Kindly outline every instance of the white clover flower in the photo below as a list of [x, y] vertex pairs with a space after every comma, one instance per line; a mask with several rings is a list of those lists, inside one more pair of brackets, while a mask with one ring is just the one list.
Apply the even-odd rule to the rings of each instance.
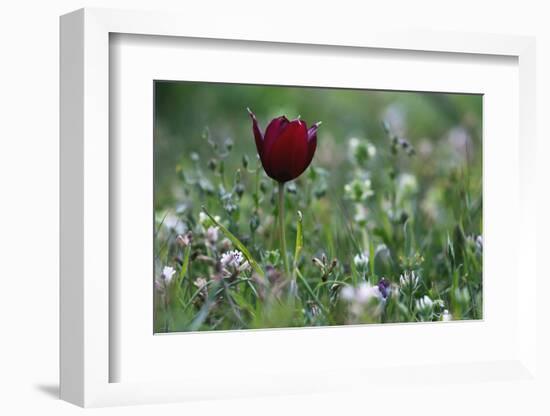
[[418, 310], [422, 313], [431, 313], [433, 309], [433, 301], [428, 297], [430, 296], [425, 295], [425, 296], [421, 298], [416, 300], [416, 306]]
[[443, 321], [450, 321], [452, 320], [452, 316], [447, 309], [445, 309], [442, 314], [441, 319]]
[[170, 284], [176, 271], [173, 267], [169, 266], [165, 266], [163, 269], [162, 274], [162, 276], [166, 284]]
[[237, 268], [242, 265], [244, 261], [244, 257], [242, 253], [240, 251], [236, 250], [232, 250], [232, 251], [227, 252], [222, 255], [220, 261], [223, 267], [232, 267]]
[[367, 268], [369, 261], [369, 257], [367, 253], [360, 253], [354, 256], [354, 263], [356, 267], [359, 271], [365, 271]]

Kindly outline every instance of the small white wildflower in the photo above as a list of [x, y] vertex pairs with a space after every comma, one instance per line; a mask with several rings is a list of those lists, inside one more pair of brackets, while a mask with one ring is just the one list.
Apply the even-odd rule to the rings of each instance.
[[371, 187], [371, 180], [367, 178], [363, 180], [355, 179], [351, 182], [345, 185], [344, 188], [346, 198], [351, 200], [355, 202], [360, 202], [364, 201], [369, 197], [373, 195], [374, 193]]
[[244, 257], [240, 251], [236, 250], [233, 250], [223, 254], [220, 261], [223, 267], [231, 267], [238, 268], [243, 263], [244, 259]]
[[407, 270], [404, 274], [400, 275], [400, 285], [402, 290], [408, 292], [413, 292], [417, 289], [419, 282], [419, 277], [416, 275], [414, 271], [409, 272]]
[[475, 242], [477, 246], [480, 251], [483, 249], [483, 240], [482, 235], [478, 235], [476, 238]]
[[217, 227], [212, 226], [207, 229], [206, 234], [206, 239], [209, 244], [209, 245], [213, 245], [217, 242], [219, 235], [219, 231], [218, 227]]
[[402, 173], [398, 178], [397, 182], [398, 184], [398, 193], [402, 196], [410, 195], [416, 193], [418, 189], [418, 185], [417, 180], [415, 176], [409, 173]]
[[425, 296], [421, 298], [416, 300], [416, 308], [418, 311], [420, 315], [421, 320], [424, 321], [428, 321], [432, 319], [433, 315], [433, 301], [428, 297], [430, 296], [425, 295]]
[[354, 256], [354, 263], [357, 269], [362, 272], [365, 271], [368, 265], [369, 261], [369, 257], [367, 253], [360, 253]]
[[361, 165], [367, 160], [373, 158], [376, 154], [376, 149], [374, 145], [368, 141], [364, 139], [360, 139], [356, 137], [351, 137], [348, 142], [348, 147], [349, 157], [352, 161]]
[[428, 295], [424, 295], [424, 297], [419, 300], [424, 307], [429, 307], [430, 309], [433, 305], [433, 302], [429, 296]]
[[433, 307], [433, 301], [428, 297], [430, 296], [425, 295], [425, 296], [417, 300], [416, 303], [417, 308], [421, 311], [430, 310], [430, 312]]
[[350, 152], [350, 156], [353, 157], [353, 154], [354, 156], [356, 150], [360, 143], [360, 140], [356, 137], [351, 137], [348, 141], [348, 147]]
[[173, 277], [176, 272], [174, 268], [170, 266], [166, 266], [163, 268], [162, 275], [162, 276], [166, 283], [169, 285], [172, 280]]
[[445, 309], [442, 314], [441, 319], [443, 321], [450, 321], [452, 320], [452, 316], [447, 309]]

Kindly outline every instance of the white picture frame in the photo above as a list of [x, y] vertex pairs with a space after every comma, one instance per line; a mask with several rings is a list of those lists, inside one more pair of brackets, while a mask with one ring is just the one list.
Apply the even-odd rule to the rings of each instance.
[[[535, 198], [531, 180], [535, 167], [534, 143], [535, 139], [535, 44], [533, 38], [501, 35], [453, 33], [405, 32], [366, 30], [359, 36], [354, 33], [331, 33], [318, 27], [307, 31], [293, 28], [280, 32], [270, 25], [250, 28], [245, 35], [236, 32], [231, 24], [208, 27], [199, 19], [173, 14], [95, 9], [83, 9], [64, 16], [61, 20], [61, 336], [60, 344], [61, 376], [60, 394], [63, 399], [81, 406], [98, 406], [276, 394], [316, 393], [365, 388], [382, 393], [397, 376], [403, 380], [403, 387], [428, 385], [445, 371], [465, 385], [503, 380], [519, 384], [538, 383], [536, 355], [536, 320], [522, 318], [536, 315], [536, 289], [535, 251], [529, 248], [536, 239]], [[438, 357], [436, 363], [421, 360], [387, 366], [370, 362], [354, 369], [347, 365], [323, 368], [321, 373], [310, 372], [305, 368], [292, 372], [283, 368], [280, 372], [266, 371], [253, 381], [240, 380], [229, 386], [227, 380], [195, 375], [179, 380], [162, 379], [147, 373], [148, 380], [113, 382], [113, 367], [121, 358], [112, 346], [112, 313], [117, 307], [109, 277], [112, 271], [113, 260], [110, 256], [110, 230], [116, 217], [112, 217], [111, 174], [117, 169], [110, 155], [110, 109], [110, 39], [114, 34], [162, 36], [156, 40], [183, 38], [277, 43], [283, 51], [286, 45], [329, 46], [334, 50], [341, 48], [351, 53], [367, 48], [375, 50], [406, 51], [444, 55], [468, 55], [474, 62], [477, 56], [506, 56], [517, 60], [519, 93], [518, 98], [517, 168], [510, 179], [520, 185], [513, 190], [519, 199], [514, 220], [519, 243], [512, 282], [518, 284], [517, 270], [522, 267], [521, 285], [530, 289], [515, 291], [517, 307], [513, 312], [514, 323], [513, 346], [503, 349], [496, 360], [456, 361]], [[298, 336], [304, 342], [319, 342], [319, 332], [303, 330], [277, 332], [277, 342], [283, 343], [285, 337]], [[216, 342], [240, 342], [245, 333], [216, 334]], [[413, 336], [424, 331], [423, 326], [400, 326], [392, 329]], [[265, 332], [246, 333], [248, 343], [268, 336]], [[475, 322], [461, 323], [466, 332], [476, 330]], [[164, 349], [176, 341], [174, 336], [163, 337]], [[322, 336], [343, 337], [345, 332], [325, 332]], [[202, 334], [185, 334], [198, 337]]]

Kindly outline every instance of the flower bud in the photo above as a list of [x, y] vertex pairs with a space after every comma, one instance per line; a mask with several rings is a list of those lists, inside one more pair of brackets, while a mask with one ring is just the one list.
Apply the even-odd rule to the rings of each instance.
[[311, 163], [316, 149], [317, 137], [317, 129], [321, 123], [315, 123], [308, 129], [306, 124], [303, 120], [297, 119], [290, 121], [284, 116], [273, 119], [269, 124], [264, 132], [262, 132], [254, 114], [250, 109], [247, 109], [252, 120], [252, 128], [258, 152], [264, 169], [268, 176], [281, 183], [295, 179], [303, 173]]

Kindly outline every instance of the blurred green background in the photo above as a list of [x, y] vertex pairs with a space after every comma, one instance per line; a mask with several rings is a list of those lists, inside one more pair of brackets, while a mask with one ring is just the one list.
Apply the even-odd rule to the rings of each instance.
[[263, 130], [272, 118], [285, 114], [290, 120], [299, 116], [309, 125], [320, 120], [323, 124], [319, 131], [317, 153], [312, 164], [322, 166], [337, 174], [332, 185], [341, 186], [346, 179], [340, 174], [351, 168], [346, 157], [346, 143], [351, 137], [366, 138], [378, 148], [388, 142], [381, 123], [387, 121], [395, 133], [408, 139], [416, 149], [417, 157], [403, 161], [404, 167], [420, 175], [420, 186], [427, 185], [439, 175], [443, 175], [459, 164], [467, 162], [471, 174], [481, 180], [481, 141], [482, 95], [359, 90], [247, 85], [238, 84], [156, 81], [155, 89], [155, 207], [159, 209], [176, 202], [173, 188], [179, 185], [176, 166], [189, 167], [189, 154], [194, 151], [203, 159], [209, 160], [212, 150], [206, 140], [205, 129], [209, 130], [210, 138], [221, 143], [228, 138], [233, 140], [235, 152], [226, 162], [226, 172], [234, 171], [240, 164], [242, 155], [246, 154], [255, 161], [256, 151], [246, 107], [254, 111]]

